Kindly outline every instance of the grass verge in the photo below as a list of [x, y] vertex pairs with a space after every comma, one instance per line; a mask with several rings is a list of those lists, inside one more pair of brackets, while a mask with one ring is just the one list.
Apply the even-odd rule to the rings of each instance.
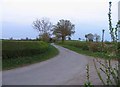
[[44, 61], [48, 59], [52, 58], [57, 55], [58, 55], [59, 51], [54, 47], [55, 46], [49, 45], [49, 47], [47, 51], [39, 55], [35, 55], [30, 57], [22, 57], [11, 59], [13, 58], [9, 59], [3, 59], [2, 62], [2, 69], [5, 70], [11, 69], [24, 66], [27, 65], [39, 62]]
[[80, 54], [81, 54], [94, 57], [94, 58], [98, 58], [111, 59], [116, 59], [112, 57], [108, 57], [105, 53], [99, 52], [93, 52], [88, 50], [87, 52], [87, 50], [83, 50], [74, 46], [67, 45], [61, 44], [56, 44], [66, 48], [76, 52]]

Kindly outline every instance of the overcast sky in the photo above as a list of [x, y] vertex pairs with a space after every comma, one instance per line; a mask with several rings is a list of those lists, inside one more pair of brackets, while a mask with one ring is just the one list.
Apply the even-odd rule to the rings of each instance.
[[[61, 19], [66, 19], [70, 20], [74, 25], [75, 23], [75, 29], [76, 33], [72, 36], [72, 39], [76, 39], [80, 38], [84, 39], [84, 35], [88, 33], [93, 33], [93, 34], [97, 33], [97, 34], [101, 35], [102, 28], [103, 29], [105, 29], [106, 35], [106, 40], [108, 40], [110, 39], [109, 35], [108, 26], [108, 15], [109, 2], [110, 0], [2, 0], [0, 1], [2, 8], [2, 12], [0, 10], [0, 12], [2, 15], [2, 17], [0, 17], [0, 21], [2, 24], [2, 38], [8, 38], [12, 37], [17, 39], [18, 38], [24, 38], [28, 37], [31, 38], [35, 38], [38, 36], [38, 32], [32, 28], [32, 22], [36, 20], [38, 18], [46, 17], [54, 24], [55, 24]], [[113, 25], [115, 25], [118, 19], [118, 1], [120, 0], [111, 0], [113, 2], [112, 5], [112, 17]]]

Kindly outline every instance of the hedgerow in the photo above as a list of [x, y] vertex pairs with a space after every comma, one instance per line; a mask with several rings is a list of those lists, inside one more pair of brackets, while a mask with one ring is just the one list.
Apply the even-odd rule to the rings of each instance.
[[2, 57], [3, 59], [10, 58], [15, 58], [27, 56], [33, 56], [34, 55], [43, 53], [43, 52], [47, 51], [47, 50], [49, 46], [48, 44], [42, 41], [2, 41]]

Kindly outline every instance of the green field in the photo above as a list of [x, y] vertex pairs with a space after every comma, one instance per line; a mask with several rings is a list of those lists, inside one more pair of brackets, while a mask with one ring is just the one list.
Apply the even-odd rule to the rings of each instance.
[[49, 44], [42, 41], [3, 41], [2, 44], [2, 66], [3, 70], [8, 69], [14, 68], [27, 65], [38, 62], [51, 58], [58, 54], [58, 50], [56, 48]]
[[43, 53], [44, 52], [47, 50], [49, 45], [47, 43], [40, 41], [3, 41], [2, 44], [2, 53], [3, 51], [2, 55], [3, 59], [7, 58], [11, 59], [9, 58], [14, 58], [21, 57], [30, 56]]
[[104, 44], [104, 48], [102, 48], [102, 43], [100, 42], [93, 42], [79, 41], [74, 40], [72, 41], [65, 41], [64, 43], [60, 42], [57, 43], [57, 44], [69, 49], [81, 54], [82, 54], [95, 57], [96, 58], [112, 59], [115, 59], [119, 57], [120, 56], [113, 55], [115, 54], [111, 54], [115, 51], [113, 50], [111, 50], [115, 47], [111, 45], [113, 44], [109, 42], [105, 43]]

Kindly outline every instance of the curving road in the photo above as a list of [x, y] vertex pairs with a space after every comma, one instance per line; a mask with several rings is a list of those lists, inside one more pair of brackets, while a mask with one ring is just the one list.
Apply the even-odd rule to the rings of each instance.
[[59, 55], [49, 60], [27, 66], [15, 69], [4, 71], [2, 72], [2, 76], [3, 82], [2, 80], [3, 85], [83, 85], [86, 80], [86, 64], [90, 63], [90, 70], [91, 80], [93, 83], [98, 85], [102, 83], [101, 82], [98, 78], [98, 77], [95, 72], [92, 60], [92, 58], [74, 52], [67, 49], [53, 44], [59, 51], [60, 52]]

